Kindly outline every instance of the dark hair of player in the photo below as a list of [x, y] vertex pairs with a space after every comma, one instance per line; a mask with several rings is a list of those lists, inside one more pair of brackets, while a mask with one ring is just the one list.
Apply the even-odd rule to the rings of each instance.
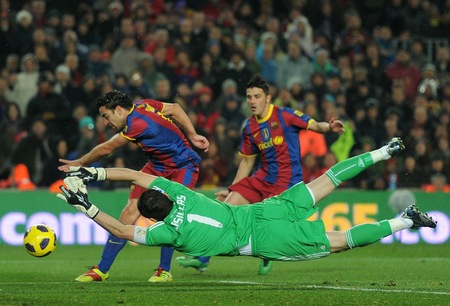
[[247, 84], [246, 88], [261, 88], [266, 95], [269, 95], [269, 85], [267, 81], [262, 78], [259, 74], [254, 75], [252, 78]]
[[137, 203], [139, 212], [141, 213], [141, 215], [147, 218], [152, 218], [158, 221], [161, 221], [165, 219], [173, 208], [173, 202], [165, 195], [159, 191], [153, 189], [149, 189], [142, 193]]
[[120, 106], [125, 109], [131, 109], [133, 102], [127, 95], [119, 91], [115, 90], [114, 90], [110, 92], [109, 92], [98, 98], [97, 99], [97, 108], [99, 108], [103, 106], [108, 109], [113, 110], [116, 106]]

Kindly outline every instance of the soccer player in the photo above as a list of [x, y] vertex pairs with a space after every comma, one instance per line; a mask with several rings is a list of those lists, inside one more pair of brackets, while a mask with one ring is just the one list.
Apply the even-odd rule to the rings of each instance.
[[[268, 83], [257, 74], [248, 82], [246, 92], [247, 102], [253, 115], [247, 121], [242, 133], [240, 148], [242, 159], [232, 184], [226, 191], [217, 193], [218, 199], [233, 205], [240, 205], [259, 202], [266, 198], [277, 195], [303, 180], [300, 150], [299, 130], [306, 129], [320, 133], [344, 133], [344, 127], [342, 122], [333, 118], [328, 122], [318, 122], [297, 110], [279, 107], [271, 104], [271, 97]], [[200, 258], [178, 257], [176, 262], [185, 267], [192, 267], [200, 271], [206, 270], [210, 259], [206, 257]], [[268, 274], [273, 263], [266, 260], [261, 262], [259, 269], [259, 274]], [[260, 163], [256, 172], [249, 176], [259, 155]]]
[[[327, 172], [315, 180], [307, 184], [300, 182], [279, 195], [251, 205], [235, 206], [209, 198], [193, 191], [180, 184], [163, 178], [124, 168], [89, 168], [71, 167], [72, 172], [64, 181], [68, 187], [60, 186], [61, 192], [57, 196], [75, 207], [115, 236], [146, 245], [171, 245], [177, 250], [191, 256], [212, 256], [219, 255], [228, 256], [245, 255], [276, 260], [286, 260], [293, 261], [317, 259], [354, 248], [366, 246], [403, 229], [425, 227], [436, 228], [436, 222], [426, 214], [419, 211], [414, 204], [410, 205], [400, 217], [373, 223], [362, 224], [345, 231], [326, 231], [322, 220], [311, 221], [305, 220], [317, 210], [315, 204], [334, 190], [342, 182], [355, 176], [375, 163], [387, 159], [405, 148], [399, 138], [393, 138], [388, 145], [376, 150], [356, 156], [332, 166]], [[124, 224], [102, 212], [88, 200], [85, 182], [105, 179], [130, 181], [134, 184], [150, 188], [142, 194], [138, 201], [138, 209], [143, 216], [154, 219], [157, 223], [147, 228]]]
[[[103, 95], [97, 99], [97, 105], [100, 113], [107, 125], [118, 133], [107, 141], [98, 145], [85, 155], [74, 161], [59, 159], [64, 165], [58, 168], [66, 172], [69, 166], [87, 166], [110, 154], [130, 141], [138, 144], [149, 160], [141, 170], [142, 172], [164, 177], [193, 189], [198, 179], [200, 157], [192, 148], [184, 134], [174, 121], [182, 127], [190, 141], [198, 148], [207, 151], [210, 143], [204, 136], [198, 135], [188, 117], [178, 104], [165, 103], [149, 99], [134, 102], [126, 95], [118, 91], [113, 91]], [[127, 240], [110, 234], [108, 240], [104, 248], [101, 261], [87, 272], [75, 279], [80, 282], [105, 281], [109, 276], [108, 272], [120, 250], [125, 246]], [[140, 186], [132, 184], [128, 202], [118, 219], [125, 224], [134, 224], [140, 215], [137, 206], [137, 200], [145, 189]], [[150, 277], [149, 282], [169, 282], [173, 280], [169, 269], [174, 249], [162, 246], [159, 266], [154, 275]]]

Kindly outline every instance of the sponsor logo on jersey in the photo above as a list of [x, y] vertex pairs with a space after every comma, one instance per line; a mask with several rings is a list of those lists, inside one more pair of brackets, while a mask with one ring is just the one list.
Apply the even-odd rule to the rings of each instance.
[[267, 141], [259, 143], [258, 146], [259, 150], [262, 150], [267, 149], [274, 146], [275, 145], [280, 145], [284, 142], [284, 138], [281, 136], [276, 136], [275, 138], [271, 138]]

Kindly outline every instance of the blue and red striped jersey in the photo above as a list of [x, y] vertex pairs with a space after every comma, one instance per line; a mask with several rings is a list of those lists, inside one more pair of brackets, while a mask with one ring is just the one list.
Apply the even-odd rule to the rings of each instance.
[[150, 99], [143, 99], [145, 100], [135, 101], [133, 106], [127, 118], [126, 126], [120, 134], [127, 139], [137, 144], [145, 153], [149, 161], [157, 171], [163, 171], [177, 169], [182, 167], [190, 163], [199, 164], [201, 159], [198, 154], [194, 151], [183, 133], [177, 125], [169, 118], [163, 115], [164, 103]]
[[243, 130], [240, 146], [240, 154], [249, 156], [258, 154], [262, 157], [259, 167], [253, 175], [267, 182], [288, 188], [302, 180], [302, 172], [300, 150], [299, 131], [302, 129], [307, 129], [310, 123], [315, 120], [297, 110], [270, 105], [270, 109], [268, 115], [264, 118], [259, 120], [254, 116], [249, 118]]

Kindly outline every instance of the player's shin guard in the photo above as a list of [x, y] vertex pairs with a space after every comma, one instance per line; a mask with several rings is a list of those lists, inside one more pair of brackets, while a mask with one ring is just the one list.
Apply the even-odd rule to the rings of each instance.
[[174, 249], [169, 247], [161, 247], [160, 258], [160, 263], [159, 267], [166, 271], [170, 271], [171, 267], [171, 262], [174, 251]]
[[373, 165], [374, 163], [372, 156], [369, 152], [367, 152], [340, 162], [334, 165], [326, 171], [326, 175], [330, 178], [333, 183], [335, 187], [339, 186], [342, 182], [350, 179], [356, 176], [367, 168]]
[[358, 225], [346, 231], [345, 230], [347, 244], [350, 248], [361, 247], [369, 245], [376, 242], [385, 237], [392, 234], [391, 226], [390, 226], [388, 220], [384, 220], [376, 223], [370, 223]]
[[127, 240], [125, 239], [118, 238], [110, 234], [109, 234], [107, 243], [105, 245], [100, 263], [98, 264], [98, 268], [101, 272], [105, 273], [108, 272], [114, 261], [119, 252], [123, 249], [127, 242]]

